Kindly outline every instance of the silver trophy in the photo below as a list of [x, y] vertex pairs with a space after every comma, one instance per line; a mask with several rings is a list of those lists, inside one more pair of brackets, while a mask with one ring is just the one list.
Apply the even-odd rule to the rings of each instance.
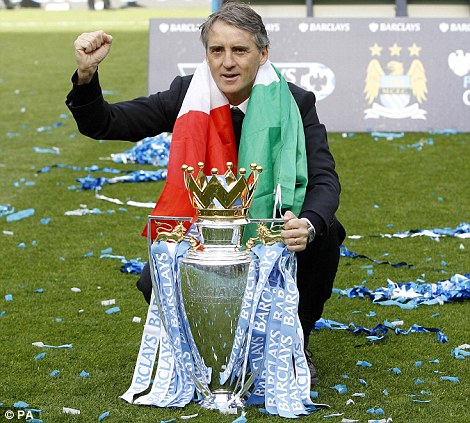
[[[236, 177], [232, 171], [232, 163], [228, 162], [225, 174], [219, 175], [217, 169], [213, 169], [208, 177], [203, 171], [204, 163], [198, 163], [199, 170], [196, 175], [194, 168], [184, 165], [183, 170], [185, 183], [192, 203], [197, 213], [196, 227], [197, 235], [187, 238], [182, 230], [182, 224], [177, 225], [171, 232], [163, 229], [157, 230], [157, 240], [177, 240], [188, 239], [192, 247], [179, 264], [182, 301], [188, 319], [191, 332], [200, 355], [206, 367], [212, 370], [210, 383], [197, 375], [205, 374], [203, 369], [196, 369], [190, 374], [204, 399], [199, 403], [203, 408], [219, 409], [243, 406], [242, 395], [248, 390], [256, 376], [252, 375], [247, 380], [241, 379], [221, 384], [219, 374], [223, 372], [231, 354], [234, 337], [245, 289], [250, 261], [250, 249], [257, 238], [266, 243], [280, 241], [279, 235], [272, 234], [264, 223], [258, 223], [258, 237], [248, 239], [246, 249], [242, 248], [243, 233], [246, 225], [251, 222], [246, 218], [262, 168], [255, 164], [251, 164], [251, 172], [248, 176], [245, 169], [239, 169], [240, 178]], [[182, 218], [172, 218], [176, 220], [189, 220]], [[167, 221], [169, 217], [160, 217]]]

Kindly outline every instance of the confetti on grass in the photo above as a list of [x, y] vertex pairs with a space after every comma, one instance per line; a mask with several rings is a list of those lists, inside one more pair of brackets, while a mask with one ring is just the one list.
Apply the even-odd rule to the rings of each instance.
[[468, 344], [463, 344], [456, 348], [451, 351], [451, 354], [457, 359], [466, 359], [464, 358], [470, 355], [470, 351], [467, 351], [467, 349], [470, 349], [470, 345]]
[[[403, 238], [421, 236], [425, 236], [429, 237], [433, 239], [437, 239], [444, 236], [455, 237], [464, 239], [466, 238], [470, 238], [470, 223], [466, 222], [461, 222], [455, 229], [449, 228], [418, 229], [408, 230], [403, 232], [399, 232], [392, 234], [381, 234], [380, 237], [385, 238]], [[351, 235], [347, 238], [354, 239], [359, 239], [367, 236], [355, 235]]]
[[42, 342], [33, 342], [32, 345], [41, 348], [54, 348], [56, 349], [67, 348], [71, 349], [73, 346], [73, 344], [65, 344], [57, 346], [49, 345], [45, 344]]
[[397, 335], [407, 335], [411, 333], [438, 333], [437, 340], [443, 343], [449, 342], [447, 336], [438, 328], [426, 328], [416, 324], [412, 325], [408, 330], [405, 330], [398, 328], [392, 323], [385, 320], [383, 324], [379, 324], [372, 329], [369, 329], [362, 326], [357, 327], [352, 322], [348, 325], [330, 320], [321, 318], [315, 324], [314, 330], [319, 330], [322, 328], [326, 328], [332, 330], [345, 330], [350, 332], [353, 334], [366, 333], [368, 341], [376, 341], [384, 339], [388, 332], [392, 331]]
[[63, 407], [62, 412], [65, 414], [74, 414], [78, 415], [80, 414], [80, 410], [66, 407]]
[[448, 376], [441, 376], [441, 380], [445, 381], [449, 381], [453, 383], [459, 383], [460, 381], [458, 377]]
[[29, 407], [29, 404], [23, 401], [17, 401], [19, 402], [15, 402], [13, 406], [14, 406], [14, 408], [20, 409], [24, 409]]
[[361, 254], [359, 254], [350, 250], [345, 246], [341, 244], [340, 249], [340, 256], [355, 259], [359, 258], [366, 259], [380, 265], [386, 264], [391, 266], [395, 268], [399, 268], [405, 266], [409, 268], [411, 268], [415, 266], [413, 265], [405, 262], [393, 263], [389, 261], [382, 261], [370, 258], [368, 256]]
[[101, 177], [96, 178], [89, 175], [83, 178], [77, 178], [77, 182], [81, 182], [81, 189], [86, 190], [101, 190], [105, 184], [106, 185], [125, 182], [129, 183], [144, 182], [148, 182], [152, 181], [155, 182], [165, 180], [167, 176], [167, 169], [161, 169], [156, 171], [143, 171], [145, 170], [134, 171], [128, 174], [111, 178]]
[[117, 163], [127, 163], [150, 164], [150, 165], [166, 167], [168, 164], [171, 139], [171, 134], [164, 133], [157, 136], [146, 138], [140, 141], [132, 148], [121, 153], [111, 154], [111, 159]]
[[110, 413], [111, 412], [107, 411], [103, 413], [98, 417], [98, 421], [102, 421], [110, 415]]
[[341, 394], [347, 393], [348, 390], [346, 385], [344, 384], [340, 384], [336, 385], [329, 388], [336, 390], [339, 394]]
[[8, 214], [6, 217], [6, 221], [9, 222], [18, 221], [33, 216], [35, 213], [35, 209], [31, 208], [27, 209], [25, 209], [14, 213]]
[[383, 415], [384, 413], [383, 409], [379, 407], [380, 408], [374, 409], [375, 408], [371, 408], [367, 410], [366, 411], [366, 412], [372, 414]]
[[370, 290], [366, 287], [362, 286], [357, 286], [343, 290], [334, 288], [332, 292], [351, 298], [363, 298], [367, 297], [375, 303], [381, 305], [395, 305], [405, 309], [412, 309], [422, 305], [433, 305], [465, 300], [470, 298], [470, 274], [456, 274], [449, 279], [440, 281], [436, 283], [419, 283], [418, 281], [405, 283], [396, 283], [389, 280], [387, 287], [381, 287], [374, 290]]

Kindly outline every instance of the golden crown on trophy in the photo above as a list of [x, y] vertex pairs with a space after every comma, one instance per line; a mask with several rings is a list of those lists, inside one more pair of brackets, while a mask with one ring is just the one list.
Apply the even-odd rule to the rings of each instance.
[[233, 172], [233, 163], [227, 162], [227, 169], [224, 175], [220, 175], [217, 168], [211, 169], [211, 175], [207, 176], [203, 171], [204, 163], [200, 162], [198, 164], [199, 171], [194, 178], [194, 168], [183, 164], [182, 169], [184, 176], [185, 185], [188, 191], [192, 205], [197, 211], [199, 217], [212, 219], [217, 218], [233, 219], [246, 217], [253, 198], [259, 175], [262, 171], [262, 167], [253, 162], [250, 166], [251, 172], [246, 178], [247, 171], [243, 168], [239, 169], [240, 178], [237, 178]]

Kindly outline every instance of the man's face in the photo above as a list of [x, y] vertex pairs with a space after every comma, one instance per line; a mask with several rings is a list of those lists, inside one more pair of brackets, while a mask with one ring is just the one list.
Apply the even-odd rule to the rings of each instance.
[[225, 94], [231, 105], [237, 105], [241, 103], [249, 97], [259, 67], [265, 63], [268, 57], [268, 51], [266, 46], [260, 53], [251, 33], [228, 24], [222, 21], [216, 21], [209, 32], [206, 53], [206, 58], [213, 78], [217, 86]]

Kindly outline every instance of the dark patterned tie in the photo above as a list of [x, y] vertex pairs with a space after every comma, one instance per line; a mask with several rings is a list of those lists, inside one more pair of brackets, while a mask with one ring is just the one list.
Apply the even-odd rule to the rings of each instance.
[[243, 120], [245, 115], [244, 114], [240, 109], [236, 107], [232, 107], [231, 110], [232, 120], [235, 137], [237, 149], [238, 152], [238, 150], [240, 142], [241, 132]]

